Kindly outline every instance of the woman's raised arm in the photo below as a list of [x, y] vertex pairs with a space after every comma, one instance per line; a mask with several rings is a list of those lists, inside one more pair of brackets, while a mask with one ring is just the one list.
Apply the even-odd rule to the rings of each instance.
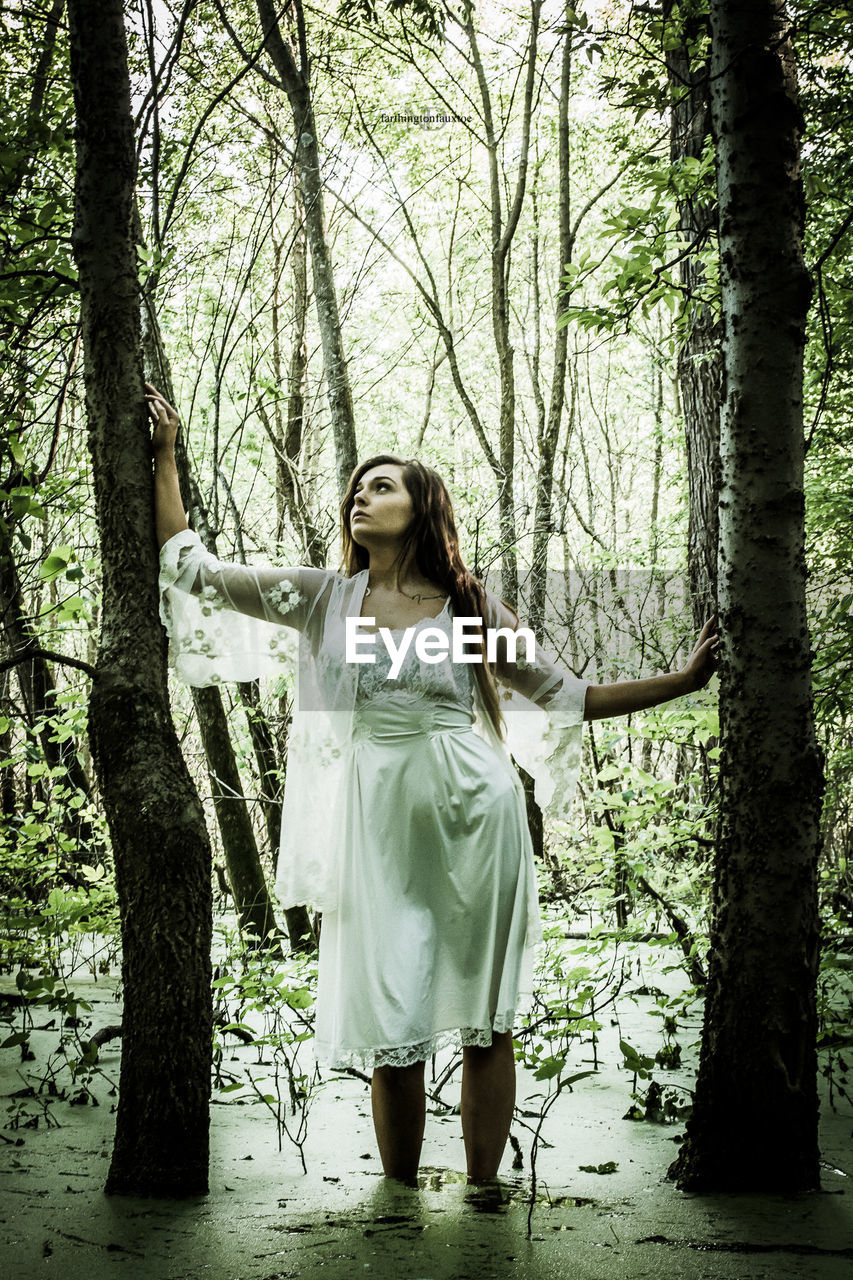
[[316, 602], [331, 577], [328, 571], [300, 566], [293, 568], [247, 565], [219, 560], [204, 547], [198, 535], [189, 529], [181, 497], [174, 450], [179, 421], [177, 410], [150, 384], [146, 384], [146, 398], [153, 423], [152, 442], [155, 476], [155, 520], [161, 556], [161, 589], [201, 597], [203, 617], [210, 617], [214, 609], [232, 610], [263, 621], [303, 630]]
[[153, 423], [152, 445], [155, 467], [155, 520], [160, 552], [160, 616], [170, 641], [170, 661], [180, 680], [199, 687], [225, 680], [249, 680], [276, 673], [280, 666], [292, 663], [291, 647], [281, 628], [317, 634], [336, 574], [309, 566], [284, 567], [247, 564], [220, 560], [205, 547], [197, 533], [189, 529], [183, 507], [174, 456], [174, 445], [179, 423], [176, 411], [155, 388], [146, 383], [147, 399]]
[[[534, 662], [523, 657], [525, 646], [521, 643], [513, 647], [508, 637], [500, 636], [497, 646], [496, 676], [528, 699], [544, 707], [556, 699], [565, 702], [567, 697], [577, 698], [583, 693], [583, 720], [592, 720], [629, 714], [702, 689], [715, 672], [718, 643], [716, 620], [712, 618], [707, 621], [685, 666], [679, 671], [651, 677], [598, 686], [581, 680], [559, 664], [537, 641]], [[503, 603], [491, 596], [490, 602], [497, 613], [492, 624], [511, 632], [519, 629], [510, 612]]]
[[590, 720], [628, 714], [645, 709], [701, 689], [709, 682], [716, 668], [716, 656], [719, 643], [716, 620], [712, 617], [704, 625], [687, 663], [681, 670], [657, 676], [605, 685], [591, 685], [587, 691], [585, 707], [585, 719]]
[[571, 802], [581, 762], [581, 738], [583, 721], [624, 714], [651, 706], [702, 687], [713, 674], [717, 641], [714, 621], [707, 623], [685, 667], [681, 672], [609, 685], [593, 685], [573, 674], [536, 641], [534, 658], [529, 659], [523, 639], [516, 643], [511, 633], [520, 631], [513, 615], [497, 597], [487, 593], [490, 616], [488, 625], [505, 630], [497, 639], [495, 673], [498, 680], [524, 699], [520, 706], [513, 695], [504, 712], [507, 725], [507, 744], [513, 757], [534, 778], [536, 798], [544, 813], [553, 818], [571, 821]]
[[180, 491], [174, 448], [179, 424], [178, 414], [172, 405], [150, 384], [146, 383], [146, 400], [154, 427], [151, 441], [154, 464], [154, 483], [155, 523], [159, 548], [174, 535], [189, 528]]

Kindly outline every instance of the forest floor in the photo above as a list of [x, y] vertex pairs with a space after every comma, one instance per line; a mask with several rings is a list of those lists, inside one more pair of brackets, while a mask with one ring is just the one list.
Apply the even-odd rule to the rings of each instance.
[[[680, 1126], [624, 1120], [633, 1080], [620, 1064], [618, 1036], [640, 1045], [658, 1027], [636, 1000], [619, 1010], [618, 1030], [603, 1031], [598, 1072], [562, 1094], [546, 1121], [536, 1167], [538, 1189], [529, 1228], [531, 1130], [516, 1126], [524, 1167], [514, 1172], [509, 1148], [496, 1192], [467, 1187], [458, 1113], [429, 1114], [418, 1189], [383, 1179], [373, 1139], [366, 1083], [350, 1076], [329, 1076], [312, 1103], [305, 1146], [307, 1174], [286, 1136], [279, 1152], [275, 1122], [265, 1106], [213, 1096], [210, 1193], [187, 1201], [146, 1200], [103, 1195], [114, 1124], [108, 1078], [118, 1079], [120, 1040], [102, 1047], [100, 1065], [108, 1075], [91, 1084], [100, 1106], [13, 1097], [25, 1082], [42, 1078], [58, 1039], [55, 1023], [33, 1033], [34, 1062], [21, 1063], [14, 1047], [0, 1052], [0, 1087], [7, 1113], [0, 1173], [0, 1269], [15, 1280], [54, 1276], [67, 1280], [258, 1280], [350, 1280], [357, 1276], [396, 1280], [532, 1280], [566, 1276], [576, 1280], [804, 1280], [840, 1280], [853, 1274], [853, 1164], [850, 1144], [853, 1110], [844, 1100], [822, 1104], [823, 1191], [801, 1196], [697, 1196], [680, 1193], [666, 1177]], [[74, 988], [92, 1004], [93, 1028], [119, 1021], [115, 979], [74, 980]], [[543, 1087], [522, 1071], [518, 1080], [521, 1109], [536, 1111]], [[580, 1045], [575, 1070], [589, 1069], [590, 1045]], [[458, 1102], [457, 1076], [442, 1096]], [[689, 1074], [666, 1073], [667, 1079], [689, 1081]], [[611, 1164], [613, 1172], [584, 1171]]]

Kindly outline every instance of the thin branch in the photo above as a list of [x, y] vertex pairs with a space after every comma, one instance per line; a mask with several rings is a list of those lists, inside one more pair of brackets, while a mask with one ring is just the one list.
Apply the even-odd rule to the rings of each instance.
[[0, 661], [0, 672], [8, 670], [35, 657], [39, 657], [84, 671], [93, 679], [98, 675], [97, 669], [87, 662], [51, 651], [39, 648], [30, 649], [25, 653], [13, 658]]

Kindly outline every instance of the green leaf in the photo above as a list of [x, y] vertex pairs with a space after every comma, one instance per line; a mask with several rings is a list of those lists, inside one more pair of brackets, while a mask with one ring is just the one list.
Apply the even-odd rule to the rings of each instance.
[[73, 547], [67, 546], [59, 546], [49, 553], [39, 570], [39, 577], [45, 581], [51, 581], [66, 570], [74, 555]]
[[313, 997], [309, 988], [297, 988], [287, 994], [286, 998], [288, 1003], [295, 1009], [302, 1009], [307, 1007], [313, 1003]]
[[565, 1058], [552, 1057], [542, 1061], [534, 1075], [535, 1080], [547, 1080], [552, 1078], [560, 1073], [565, 1065]]
[[9, 1036], [0, 1043], [0, 1048], [9, 1047], [28, 1043], [28, 1033], [24, 1032], [15, 1032]]

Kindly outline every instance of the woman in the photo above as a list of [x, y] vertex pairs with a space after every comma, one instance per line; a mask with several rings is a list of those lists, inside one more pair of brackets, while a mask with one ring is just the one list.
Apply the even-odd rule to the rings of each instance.
[[[291, 733], [276, 891], [284, 906], [310, 902], [322, 909], [315, 1050], [334, 1068], [357, 1063], [372, 1069], [372, 1107], [377, 1140], [385, 1175], [410, 1180], [418, 1169], [425, 1119], [424, 1061], [446, 1042], [463, 1046], [462, 1125], [470, 1181], [495, 1178], [508, 1135], [515, 1095], [512, 1023], [533, 944], [541, 937], [532, 851], [522, 789], [500, 736], [506, 718], [511, 752], [535, 777], [537, 799], [550, 814], [567, 812], [579, 762], [582, 721], [637, 711], [702, 687], [712, 674], [717, 641], [709, 621], [682, 672], [601, 687], [579, 680], [537, 646], [532, 656], [514, 648], [517, 617], [468, 573], [460, 557], [450, 498], [440, 476], [422, 464], [384, 453], [356, 467], [341, 506], [345, 572], [236, 565], [215, 560], [187, 527], [173, 457], [178, 414], [153, 387], [147, 386], [155, 464], [156, 527], [161, 553], [161, 616], [170, 636], [172, 665], [180, 678], [196, 686], [280, 671], [288, 627], [300, 635], [299, 711]], [[466, 622], [468, 643], [454, 652], [453, 628]]]

